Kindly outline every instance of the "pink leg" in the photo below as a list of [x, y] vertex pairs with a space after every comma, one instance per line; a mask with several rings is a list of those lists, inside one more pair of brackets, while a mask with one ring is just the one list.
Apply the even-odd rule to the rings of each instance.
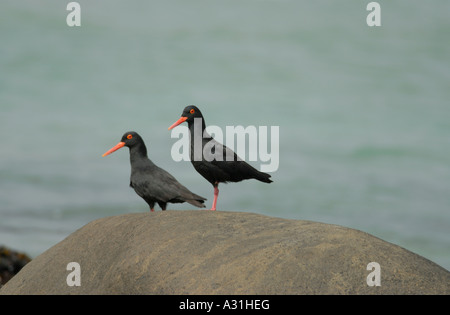
[[218, 187], [218, 183], [215, 183], [214, 188], [214, 198], [211, 210], [215, 211], [216, 209], [217, 201], [219, 192]]
[[151, 208], [150, 211], [153, 212], [155, 211], [154, 208]]

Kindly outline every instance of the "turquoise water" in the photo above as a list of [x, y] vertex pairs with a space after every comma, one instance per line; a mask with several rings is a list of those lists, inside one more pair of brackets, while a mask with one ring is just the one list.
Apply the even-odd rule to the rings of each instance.
[[[196, 193], [208, 198], [207, 207], [212, 204], [213, 188], [195, 171], [190, 163], [173, 161], [169, 152], [175, 142], [167, 128], [178, 119], [185, 105], [196, 104], [201, 108], [207, 123], [224, 128], [229, 125], [280, 126], [280, 164], [270, 185], [254, 181], [220, 186], [218, 210], [254, 212], [277, 217], [311, 220], [342, 225], [362, 230], [404, 247], [450, 269], [450, 37], [450, 1], [380, 1], [382, 26], [369, 28], [366, 23], [368, 1], [285, 1], [266, 0], [214, 1], [81, 1], [81, 27], [67, 27], [67, 2], [52, 0], [40, 1], [3, 0], [0, 11], [0, 125], [2, 143], [0, 154], [0, 243], [38, 255], [93, 219], [125, 213], [148, 211], [147, 205], [128, 187], [130, 170], [127, 150], [123, 149], [103, 159], [101, 155], [118, 142], [125, 131], [136, 130], [146, 141], [151, 159]], [[192, 209], [190, 205], [175, 204], [172, 209]]]

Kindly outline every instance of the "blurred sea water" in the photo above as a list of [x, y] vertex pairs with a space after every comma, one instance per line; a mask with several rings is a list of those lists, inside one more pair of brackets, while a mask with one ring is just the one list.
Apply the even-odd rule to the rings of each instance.
[[[207, 198], [208, 208], [213, 200], [213, 188], [193, 168], [190, 162], [174, 162], [170, 153], [175, 142], [167, 128], [178, 119], [185, 105], [195, 104], [202, 110], [207, 124], [219, 126], [279, 126], [279, 169], [272, 173], [273, 184], [248, 181], [220, 186], [218, 210], [254, 212], [277, 217], [318, 221], [359, 229], [406, 248], [450, 269], [450, 19], [450, 1], [436, 0], [432, 5], [423, 1], [381, 1], [381, 27], [369, 27], [366, 23], [368, 1], [345, 0], [293, 1], [286, 0], [180, 1], [81, 1], [81, 27], [69, 27], [66, 23], [68, 1], [45, 0], [41, 1], [3, 0], [0, 11], [0, 127], [2, 138], [0, 153], [0, 243], [36, 256], [91, 220], [117, 214], [148, 211], [147, 205], [128, 187], [130, 167], [127, 149], [123, 149], [103, 159], [100, 155], [119, 141], [124, 132], [135, 129], [147, 143], [150, 158], [194, 192]], [[168, 207], [177, 210], [192, 209], [191, 205], [177, 204]]]

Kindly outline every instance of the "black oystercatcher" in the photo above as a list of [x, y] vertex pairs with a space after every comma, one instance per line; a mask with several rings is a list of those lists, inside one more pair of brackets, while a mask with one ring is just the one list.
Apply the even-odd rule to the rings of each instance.
[[168, 128], [169, 130], [184, 122], [188, 122], [188, 127], [190, 131], [190, 159], [195, 169], [208, 181], [214, 186], [214, 198], [211, 210], [216, 210], [217, 200], [219, 191], [218, 188], [219, 183], [238, 182], [247, 179], [256, 179], [263, 182], [271, 183], [270, 175], [259, 171], [241, 159], [230, 149], [216, 141], [205, 131], [206, 125], [201, 112], [195, 105], [186, 106], [182, 113], [181, 118]]
[[147, 202], [151, 211], [154, 211], [154, 206], [156, 202], [165, 211], [167, 203], [180, 203], [187, 202], [195, 206], [205, 208], [204, 202], [206, 199], [191, 192], [184, 186], [179, 183], [173, 176], [161, 168], [157, 166], [148, 158], [145, 143], [138, 133], [131, 131], [125, 133], [118, 144], [102, 155], [103, 157], [125, 146], [129, 147], [130, 153], [131, 172], [130, 183], [130, 187], [134, 188], [135, 192]]

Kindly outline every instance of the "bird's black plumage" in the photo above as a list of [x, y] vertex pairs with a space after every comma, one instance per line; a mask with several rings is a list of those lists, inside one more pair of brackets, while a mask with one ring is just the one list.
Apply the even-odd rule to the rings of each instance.
[[147, 156], [147, 149], [143, 140], [138, 133], [131, 131], [125, 133], [118, 145], [106, 152], [103, 156], [107, 155], [124, 146], [128, 146], [130, 153], [130, 160], [131, 168], [130, 185], [140, 197], [142, 197], [148, 204], [152, 212], [156, 202], [162, 210], [166, 210], [167, 203], [180, 203], [187, 202], [198, 207], [205, 207], [204, 202], [206, 199], [189, 191], [186, 187], [179, 183], [173, 176], [163, 169], [154, 164]]
[[256, 179], [263, 182], [271, 183], [271, 175], [259, 171], [238, 157], [236, 153], [224, 145], [218, 142], [214, 139], [205, 131], [206, 127], [205, 121], [203, 115], [197, 107], [193, 105], [188, 105], [183, 111], [180, 119], [168, 128], [170, 129], [186, 121], [190, 132], [190, 156], [191, 162], [196, 170], [209, 182], [215, 187], [215, 196], [212, 210], [215, 210], [215, 203], [217, 200], [218, 191], [217, 187], [220, 182], [226, 183], [229, 182], [238, 182], [248, 179]]

